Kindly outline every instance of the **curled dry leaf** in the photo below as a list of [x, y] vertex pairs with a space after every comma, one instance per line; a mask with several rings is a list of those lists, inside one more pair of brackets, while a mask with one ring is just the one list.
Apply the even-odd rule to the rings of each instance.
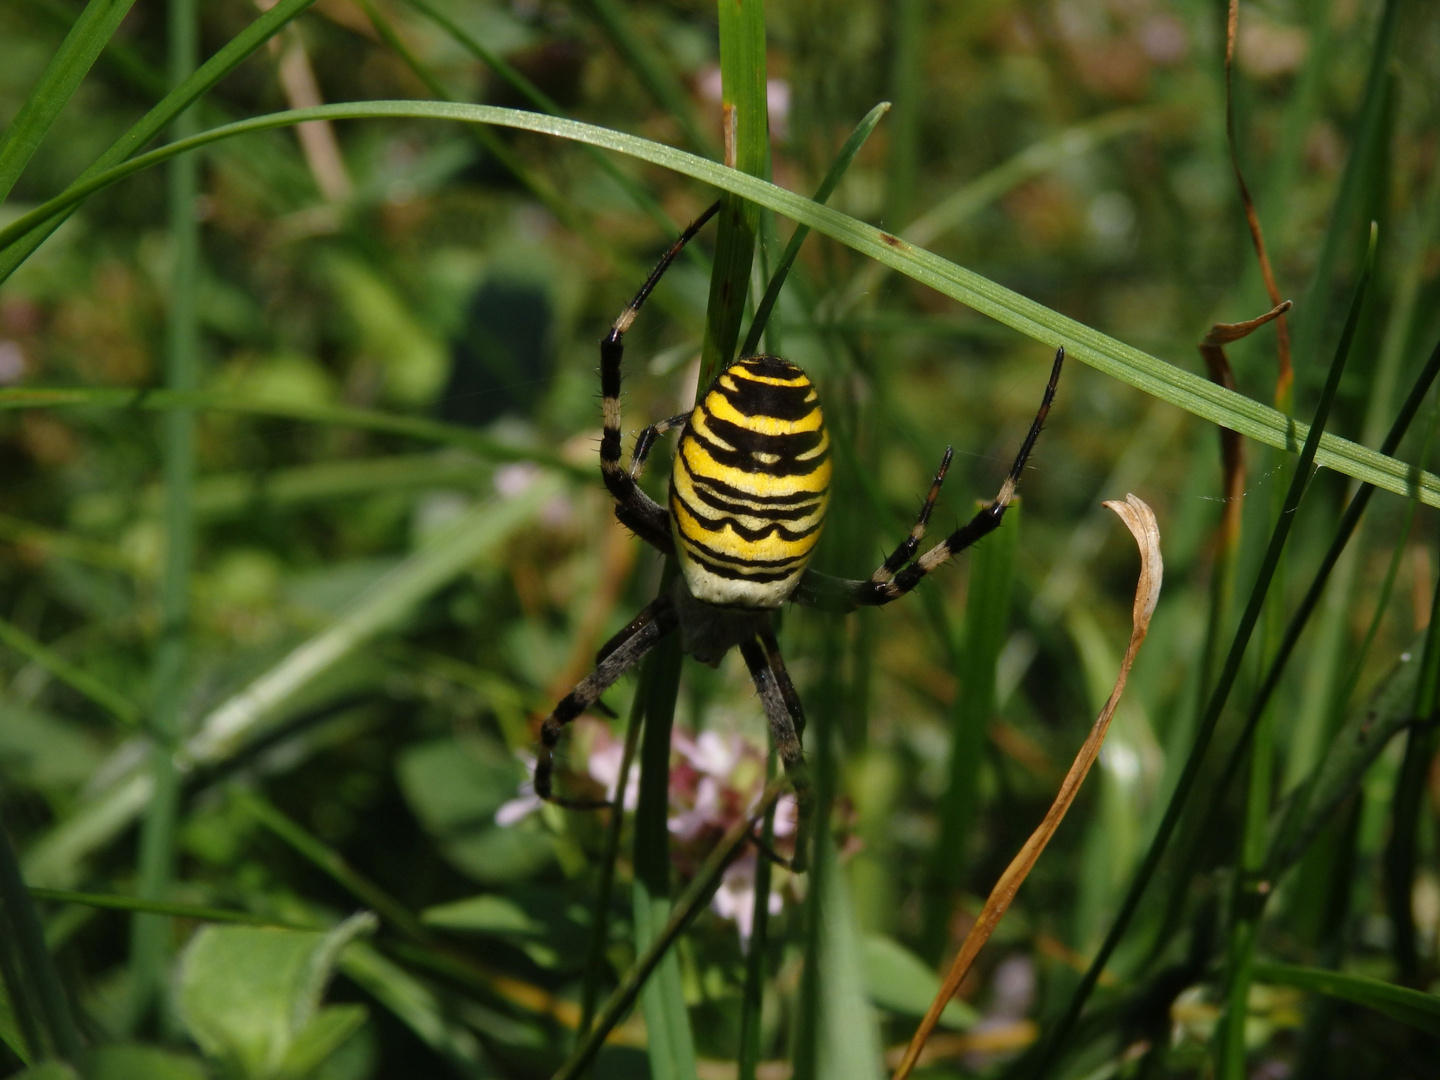
[[1117, 513], [1134, 536], [1142, 559], [1134, 600], [1132, 633], [1112, 692], [1070, 768], [1046, 816], [998, 880], [946, 976], [940, 990], [920, 1024], [893, 1075], [893, 1080], [905, 1080], [913, 1069], [943, 1009], [967, 975], [979, 951], [997, 927], [1018, 890], [1060, 824], [1096, 758], [1125, 687], [1131, 667], [1144, 640], [1159, 597], [1163, 573], [1158, 526], [1152, 510], [1144, 501], [1130, 493], [1124, 501], [1108, 501], [1103, 504]]

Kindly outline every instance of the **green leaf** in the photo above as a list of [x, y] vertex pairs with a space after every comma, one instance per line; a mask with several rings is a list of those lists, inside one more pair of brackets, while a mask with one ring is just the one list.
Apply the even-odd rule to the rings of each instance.
[[[490, 124], [528, 130], [614, 150], [711, 184], [784, 215], [838, 241], [1044, 344], [1044, 362], [1055, 345], [1065, 345], [1068, 355], [1150, 395], [1265, 444], [1295, 453], [1309, 433], [1309, 426], [1193, 373], [1138, 350], [897, 237], [773, 184], [664, 145], [627, 134], [559, 118], [497, 107], [435, 102], [392, 101], [334, 105], [277, 113], [223, 126], [174, 143], [92, 175], [0, 231], [1, 250], [99, 190], [173, 156], [229, 137], [321, 119], [332, 120], [370, 118], [427, 119]], [[1440, 507], [1440, 477], [1342, 438], [1325, 433], [1315, 454], [1315, 463], [1397, 494], [1415, 497], [1427, 505]], [[0, 273], [27, 255], [23, 244], [20, 256], [0, 254]]]
[[[862, 943], [862, 958], [866, 993], [875, 1005], [906, 1016], [923, 1017], [941, 986], [939, 978], [920, 958], [891, 938], [881, 935], [866, 935]], [[973, 1026], [978, 1017], [972, 1007], [952, 998], [942, 1013], [940, 1023], [950, 1028], [963, 1030]]]
[[[124, 161], [156, 137], [192, 104], [316, 0], [278, 0], [191, 75], [180, 83], [113, 144], [82, 174], [82, 178], [92, 177]], [[64, 220], [62, 216], [31, 231], [11, 250], [0, 252], [0, 282], [4, 281]], [[0, 248], [9, 247], [8, 243], [0, 243]]]
[[364, 1006], [351, 1004], [331, 1006], [320, 1010], [294, 1040], [286, 1054], [280, 1070], [282, 1077], [306, 1077], [315, 1070], [343, 1045], [365, 1023], [369, 1012]]
[[1435, 1036], [1440, 1036], [1440, 996], [1402, 987], [1373, 978], [1327, 970], [1293, 965], [1259, 963], [1254, 966], [1254, 979], [1259, 982], [1290, 986], [1361, 1005]]
[[359, 1025], [352, 1008], [320, 1011], [320, 1001], [341, 950], [358, 935], [372, 931], [376, 924], [375, 916], [361, 912], [327, 933], [244, 927], [204, 927], [195, 934], [179, 962], [177, 1006], [190, 1034], [207, 1054], [222, 1060], [252, 1080], [292, 1075], [291, 1066], [317, 1064], [319, 1051], [330, 1052]]
[[79, 1074], [67, 1064], [55, 1061], [49, 1061], [27, 1069], [13, 1076], [10, 1080], [81, 1080]]

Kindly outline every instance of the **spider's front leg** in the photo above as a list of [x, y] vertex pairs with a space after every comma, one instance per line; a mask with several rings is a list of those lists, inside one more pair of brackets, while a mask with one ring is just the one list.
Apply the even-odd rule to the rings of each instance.
[[794, 872], [803, 873], [808, 867], [808, 850], [815, 808], [813, 791], [800, 737], [805, 725], [803, 710], [782, 659], [773, 634], [768, 628], [759, 637], [746, 640], [739, 647], [764, 706], [772, 739], [795, 793], [797, 808], [797, 822], [794, 853], [788, 864]]
[[[600, 451], [602, 477], [616, 501], [616, 517], [639, 536], [663, 552], [670, 553], [672, 545], [667, 511], [642, 491], [636, 481], [634, 469], [627, 471], [621, 463], [622, 419], [620, 398], [624, 337], [644, 303], [663, 275], [688, 242], [719, 208], [717, 201], [688, 227], [659, 261], [639, 291], [614, 322], [610, 331], [600, 343], [603, 429]], [[643, 465], [644, 456], [637, 443], [637, 455]]]
[[541, 744], [536, 759], [533, 787], [541, 799], [572, 809], [601, 809], [611, 804], [603, 800], [570, 799], [555, 795], [552, 786], [555, 749], [566, 725], [592, 707], [606, 690], [623, 674], [641, 660], [650, 649], [678, 625], [678, 616], [668, 596], [661, 595], [603, 649], [595, 669], [558, 703], [542, 723], [540, 731]]

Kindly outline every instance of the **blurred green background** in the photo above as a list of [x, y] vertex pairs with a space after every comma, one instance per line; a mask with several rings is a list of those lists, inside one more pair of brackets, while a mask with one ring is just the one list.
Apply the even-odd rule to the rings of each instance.
[[[245, 135], [98, 192], [0, 287], [0, 816], [27, 885], [56, 891], [35, 900], [54, 967], [26, 950], [24, 893], [2, 887], [0, 1073], [118, 1077], [549, 1077], [636, 955], [631, 825], [523, 802], [538, 721], [658, 588], [661, 559], [615, 522], [598, 473], [598, 341], [663, 250], [715, 193], [663, 169], [536, 134], [452, 123], [370, 119]], [[1078, 1028], [1044, 1050], [1130, 886], [1182, 770], [1295, 467], [1293, 456], [1246, 444], [1242, 533], [1230, 547], [1215, 427], [1072, 361], [1005, 528], [899, 605], [840, 618], [786, 609], [781, 640], [812, 722], [806, 745], [833, 803], [823, 865], [807, 879], [775, 870], [776, 903], [763, 937], [750, 927], [754, 853], [742, 857], [597, 1059], [595, 1077], [873, 1076], [894, 1061], [991, 885], [1038, 821], [1113, 681], [1128, 633], [1135, 555], [1101, 501], [1136, 492], [1157, 510], [1166, 562], [1165, 593], [1096, 771], [943, 1022], [922, 1072], [937, 1076], [1435, 1077], [1440, 1066], [1436, 747], [1420, 667], [1437, 583], [1435, 516], [1384, 492], [1371, 503], [1237, 768], [1226, 758], [1354, 486], [1329, 470], [1311, 481], [1197, 789]], [[1214, 0], [773, 0], [762, 9], [772, 178], [810, 195], [857, 123], [880, 100], [893, 103], [828, 202], [1174, 365], [1205, 373], [1196, 345], [1210, 328], [1269, 310], [1226, 143], [1225, 5]], [[1236, 145], [1289, 316], [1296, 417], [1311, 418], [1377, 221], [1376, 267], [1327, 429], [1377, 447], [1440, 334], [1440, 12], [1423, 0], [1245, 2], [1233, 67]], [[192, 129], [318, 103], [433, 98], [552, 111], [719, 159], [722, 32], [715, 7], [687, 0], [320, 0], [244, 59], [181, 122]], [[946, 444], [956, 456], [934, 520], [937, 538], [995, 493], [1038, 402], [1055, 343], [1027, 339], [822, 236], [809, 237], [767, 330], [766, 347], [803, 365], [819, 386], [837, 448], [835, 498], [817, 566], [863, 578], [903, 535]], [[91, 4], [86, 17], [121, 20], [27, 162], [13, 156], [23, 108], [82, 9], [70, 0], [10, 0], [0, 8], [0, 165], [19, 161], [0, 227], [64, 189], [164, 95], [191, 39], [203, 61], [261, 16], [244, 0], [199, 4], [194, 37], [158, 2]], [[738, 655], [716, 671], [685, 664], [677, 712], [669, 826], [677, 893], [762, 779], [764, 716]], [[667, 277], [626, 339], [626, 437], [694, 402], [714, 235], [707, 231]], [[612, 775], [637, 679], [627, 677], [561, 745], [562, 778], [573, 788]], [[1271, 325], [1227, 349], [1239, 392], [1287, 410]], [[763, 214], [752, 303], [793, 226]], [[1421, 463], [1435, 422], [1428, 403], [1395, 456]], [[134, 897], [184, 906], [176, 918], [136, 915]], [[664, 491], [668, 443], [646, 472], [652, 494]], [[248, 914], [267, 928], [222, 924], [198, 909]], [[37, 403], [34, 388], [80, 391]]]

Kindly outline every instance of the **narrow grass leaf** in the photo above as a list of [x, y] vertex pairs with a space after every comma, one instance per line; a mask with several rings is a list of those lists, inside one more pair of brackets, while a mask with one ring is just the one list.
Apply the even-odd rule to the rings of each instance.
[[135, 0], [90, 0], [75, 21], [41, 77], [0, 139], [0, 203], [4, 202], [46, 134], [130, 9]]
[[1290, 986], [1350, 1002], [1375, 1011], [1435, 1036], [1440, 1036], [1440, 997], [1389, 983], [1370, 977], [1287, 964], [1258, 963], [1254, 972], [1257, 981], [1277, 985]]
[[[487, 123], [534, 131], [612, 149], [684, 174], [743, 197], [808, 226], [1048, 346], [1064, 344], [1067, 354], [1148, 394], [1270, 446], [1292, 451], [1310, 436], [1309, 426], [1081, 324], [968, 270], [862, 222], [759, 179], [646, 139], [553, 117], [490, 106], [394, 101], [336, 105], [277, 113], [224, 126], [159, 149], [91, 176], [0, 230], [0, 251], [102, 188], [173, 156], [225, 138], [317, 119], [402, 118]], [[1314, 463], [1440, 508], [1440, 477], [1337, 436], [1324, 434], [1314, 453]]]

